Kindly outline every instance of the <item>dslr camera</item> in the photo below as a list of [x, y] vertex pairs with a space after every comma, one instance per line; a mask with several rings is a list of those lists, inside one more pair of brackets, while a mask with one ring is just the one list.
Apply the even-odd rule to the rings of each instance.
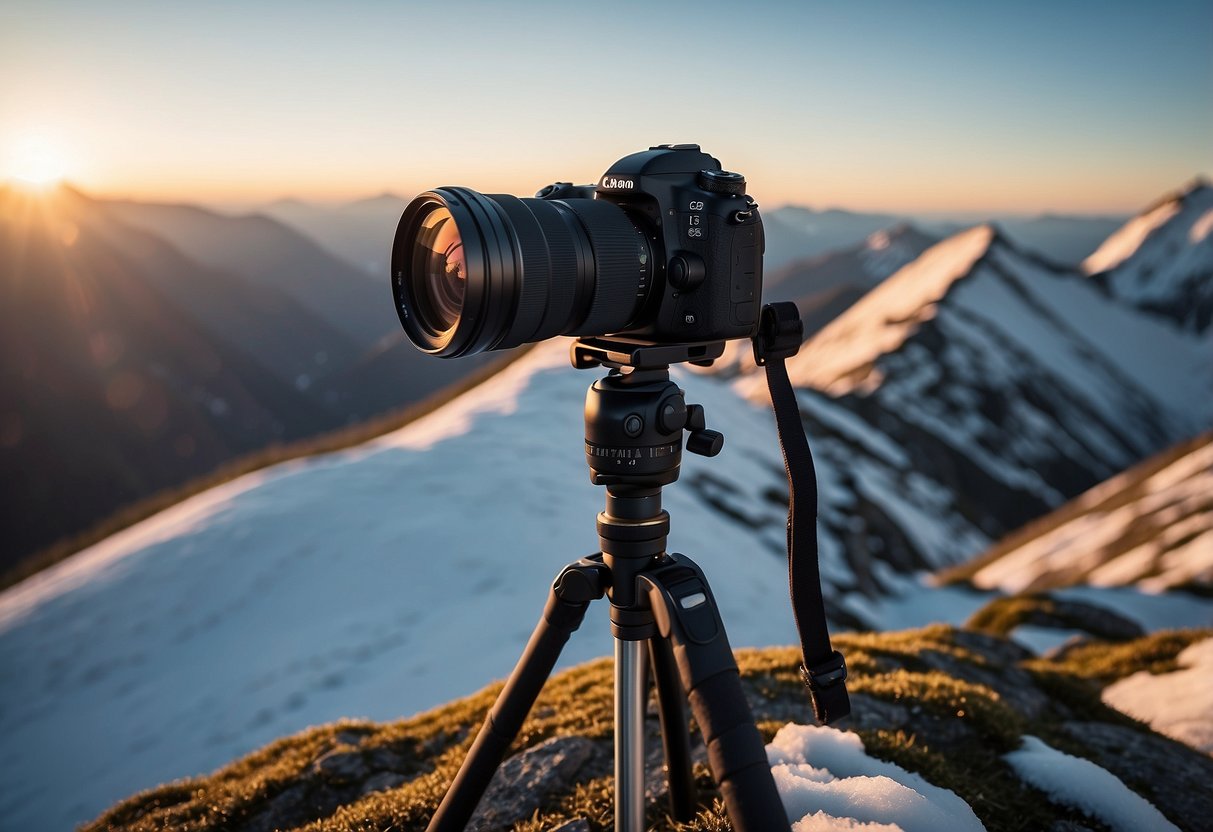
[[419, 349], [443, 358], [510, 348], [560, 335], [608, 339], [639, 345], [695, 344], [753, 337], [758, 329], [762, 283], [763, 230], [756, 203], [747, 195], [744, 176], [721, 169], [720, 162], [693, 144], [660, 145], [619, 159], [594, 185], [551, 184], [530, 198], [480, 193], [464, 187], [442, 187], [419, 195], [405, 208], [394, 238], [391, 267], [394, 302], [404, 330]]

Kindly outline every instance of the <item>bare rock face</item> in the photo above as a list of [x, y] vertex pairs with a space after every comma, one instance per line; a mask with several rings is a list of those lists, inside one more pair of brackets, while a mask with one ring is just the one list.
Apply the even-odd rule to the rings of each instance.
[[567, 789], [581, 771], [599, 752], [599, 745], [587, 738], [576, 736], [564, 736], [549, 739], [506, 760], [497, 771], [467, 828], [476, 832], [493, 832], [509, 828], [514, 824], [530, 817], [548, 795]]

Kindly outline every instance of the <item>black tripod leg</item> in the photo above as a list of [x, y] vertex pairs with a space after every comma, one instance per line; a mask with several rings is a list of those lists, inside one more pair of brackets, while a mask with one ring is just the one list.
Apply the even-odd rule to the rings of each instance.
[[666, 768], [671, 816], [676, 821], [685, 822], [693, 819], [696, 811], [697, 791], [694, 779], [685, 706], [686, 696], [681, 683], [670, 642], [664, 638], [656, 637], [648, 641], [653, 680], [655, 684]]
[[572, 633], [580, 626], [590, 601], [603, 595], [605, 568], [600, 561], [584, 559], [565, 568], [553, 584], [542, 615], [522, 655], [494, 704], [452, 784], [427, 827], [428, 832], [458, 832], [464, 829], [507, 751], [514, 740]]
[[650, 604], [661, 634], [670, 638], [675, 659], [695, 717], [707, 746], [710, 767], [721, 791], [730, 820], [737, 832], [789, 832], [789, 823], [773, 779], [765, 749], [743, 691], [738, 670], [712, 593], [701, 570], [685, 556], [671, 555], [671, 565], [640, 576], [648, 585]]

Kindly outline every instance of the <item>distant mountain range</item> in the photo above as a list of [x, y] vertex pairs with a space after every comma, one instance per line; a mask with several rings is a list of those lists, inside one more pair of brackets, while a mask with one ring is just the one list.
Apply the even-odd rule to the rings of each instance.
[[[819, 210], [798, 206], [788, 206], [763, 213], [768, 246], [764, 264], [769, 272], [776, 272], [792, 262], [836, 249], [859, 245], [871, 234], [908, 224], [933, 237], [948, 237], [973, 223], [938, 217], [854, 212], [836, 209]], [[995, 225], [1013, 242], [1060, 264], [1076, 265], [1092, 252], [1127, 219], [1119, 216], [1095, 217], [1044, 214], [1032, 217], [997, 215], [982, 217], [980, 221]]]
[[478, 367], [481, 362], [445, 362], [426, 358], [403, 341], [386, 286], [337, 259], [304, 236], [265, 216], [230, 217], [189, 206], [94, 200], [68, 187], [42, 195], [0, 187], [0, 344], [0, 464], [7, 480], [22, 482], [0, 510], [6, 540], [0, 552], [0, 569], [11, 567], [30, 552], [83, 529], [129, 503], [212, 470], [235, 457], [337, 428], [424, 398]]
[[[570, 369], [564, 340], [538, 347], [487, 381], [400, 430], [350, 450], [264, 470], [195, 496], [0, 594], [0, 729], [19, 752], [0, 759], [0, 813], [25, 829], [60, 828], [90, 816], [120, 794], [206, 770], [286, 733], [344, 715], [393, 718], [435, 705], [507, 673], [525, 642], [556, 569], [597, 546], [593, 522], [604, 495], [587, 481], [582, 441], [584, 390], [596, 375]], [[1188, 292], [1188, 279], [1170, 280], [1174, 263], [1199, 276], [1213, 260], [1213, 239], [1206, 235], [1202, 186], [1168, 198], [1178, 206], [1098, 277], [1054, 264], [985, 224], [943, 239], [877, 285], [807, 343], [789, 365], [817, 461], [821, 563], [829, 613], [837, 625], [881, 626], [894, 599], [922, 575], [978, 556], [993, 542], [1146, 458], [1208, 429], [1213, 413], [1212, 329], [1190, 326], [1166, 291], [1150, 291], [1148, 308], [1126, 289], [1121, 270], [1149, 262], [1175, 292]], [[762, 377], [753, 372], [695, 374], [679, 368], [674, 375], [727, 438], [719, 458], [685, 457], [680, 481], [662, 496], [672, 516], [671, 548], [695, 557], [707, 570], [734, 645], [790, 643], [794, 638], [785, 561], [786, 484]], [[607, 617], [599, 607], [568, 646], [568, 662], [609, 652]], [[1137, 595], [1138, 600], [1208, 619], [1208, 606], [1186, 595]], [[922, 598], [916, 623], [938, 617], [947, 593]]]
[[[776, 275], [796, 261], [805, 261], [830, 252], [861, 246], [870, 235], [908, 225], [936, 239], [953, 234], [973, 223], [935, 216], [850, 211], [838, 209], [818, 210], [801, 206], [786, 206], [762, 212], [767, 246], [763, 264], [768, 275]], [[300, 231], [350, 263], [375, 276], [387, 272], [391, 240], [408, 198], [396, 194], [384, 193], [373, 197], [340, 204], [318, 204], [296, 199], [279, 200], [258, 207], [257, 211]], [[1047, 213], [1036, 216], [996, 215], [980, 218], [996, 225], [1013, 241], [1061, 264], [1077, 265], [1126, 220], [1124, 216], [1077, 216]]]

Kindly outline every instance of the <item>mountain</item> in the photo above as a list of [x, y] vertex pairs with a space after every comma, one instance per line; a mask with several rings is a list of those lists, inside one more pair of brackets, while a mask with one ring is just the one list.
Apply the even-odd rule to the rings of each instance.
[[22, 486], [10, 490], [1, 510], [5, 532], [3, 566], [12, 566], [24, 552], [95, 520], [125, 503], [212, 468], [235, 455], [309, 434], [330, 422], [323, 409], [237, 347], [216, 339], [166, 295], [161, 273], [146, 268], [153, 263], [172, 272], [174, 280], [201, 285], [217, 280], [232, 289], [226, 278], [196, 266], [148, 238], [130, 240], [134, 255], [113, 245], [114, 232], [86, 199], [66, 189], [44, 199], [7, 189], [0, 192], [0, 358], [4, 419], [0, 458], [6, 480]]
[[1035, 592], [1084, 583], [1100, 586], [1136, 585], [1148, 591], [1161, 591], [1178, 586], [1213, 586], [1213, 434], [1206, 433], [1155, 456], [1106, 481], [1004, 539], [975, 562], [948, 573], [948, 580], [966, 580], [980, 588], [1016, 592]]
[[1049, 213], [1031, 216], [991, 214], [960, 219], [926, 215], [900, 215], [854, 212], [833, 209], [820, 211], [800, 206], [787, 206], [763, 213], [767, 240], [766, 266], [768, 273], [778, 272], [790, 263], [831, 251], [861, 245], [865, 238], [888, 228], [910, 225], [933, 237], [948, 237], [983, 221], [996, 226], [1012, 242], [1059, 264], [1076, 266], [1125, 222], [1124, 216], [1086, 216]]
[[[202, 493], [0, 593], [0, 730], [22, 754], [0, 759], [0, 774], [10, 786], [0, 797], [0, 814], [29, 829], [65, 826], [91, 816], [117, 797], [177, 777], [206, 772], [282, 735], [344, 716], [392, 720], [469, 693], [508, 673], [526, 641], [556, 570], [597, 546], [594, 521], [604, 495], [587, 481], [582, 438], [585, 389], [596, 376], [568, 366], [568, 342], [560, 339], [538, 346], [478, 387], [394, 433], [347, 451], [269, 468]], [[663, 503], [672, 515], [671, 549], [694, 556], [709, 576], [734, 645], [787, 644], [795, 639], [783, 549], [783, 474], [770, 411], [745, 400], [732, 383], [679, 370], [675, 375], [727, 440], [716, 459], [685, 456], [681, 481], [665, 491]], [[910, 471], [877, 491], [879, 471], [867, 453], [909, 454], [839, 408], [830, 440], [813, 433], [823, 497], [821, 542], [827, 597], [835, 618], [880, 627], [884, 613], [873, 597], [931, 563], [953, 563], [985, 546], [983, 534], [952, 542], [945, 492]], [[565, 650], [564, 666], [611, 652], [605, 604], [598, 604]], [[1213, 603], [1130, 595], [1118, 599], [1118, 609], [1165, 608], [1170, 625], [1208, 623]], [[963, 620], [973, 610], [973, 599], [935, 590], [899, 621]], [[938, 551], [904, 544], [922, 534], [949, 544]], [[889, 533], [883, 550], [875, 545], [877, 531]]]
[[1081, 216], [1047, 213], [1032, 217], [1009, 216], [994, 216], [989, 220], [1020, 246], [1036, 252], [1051, 260], [1067, 265], [1075, 265], [1094, 252], [1127, 218], [1120, 216]]
[[[237, 272], [259, 286], [271, 288], [290, 297], [362, 348], [375, 344], [382, 336], [399, 328], [384, 273], [378, 281], [346, 264], [300, 233], [265, 215], [228, 216], [190, 205], [182, 205], [109, 201], [104, 204], [111, 215], [125, 224], [151, 232], [165, 240], [192, 259], [207, 266]], [[379, 234], [380, 244], [386, 246], [391, 234]]]
[[911, 453], [909, 469], [939, 483], [966, 502], [978, 500], [994, 509], [956, 504], [961, 516], [978, 519], [985, 534], [1002, 534], [1150, 454], [1207, 426], [1213, 413], [1213, 378], [1205, 343], [1110, 299], [1080, 276], [1062, 271], [1014, 246], [991, 227], [982, 225], [939, 244], [883, 283], [813, 339], [789, 364], [794, 383], [819, 394], [830, 408], [842, 407]]
[[[204, 264], [186, 256], [179, 248], [146, 229], [150, 224], [132, 225], [125, 219], [133, 215], [150, 215], [158, 210], [157, 206], [96, 201], [74, 191], [71, 202], [75, 223], [83, 222], [135, 264], [160, 294], [194, 319], [209, 335], [250, 355], [289, 384], [305, 392], [327, 374], [355, 362], [363, 350], [354, 339], [271, 281], [250, 278], [237, 267], [250, 266], [249, 271], [256, 271], [257, 265], [243, 264], [232, 250], [225, 251], [225, 265]], [[187, 214], [194, 209], [173, 207], [167, 212]]]
[[764, 257], [764, 269], [769, 272], [776, 272], [792, 262], [824, 253], [828, 251], [861, 245], [867, 237], [905, 221], [904, 217], [886, 214], [874, 214], [853, 212], [837, 209], [817, 210], [801, 206], [786, 206], [762, 213], [767, 248]]
[[1170, 318], [1187, 330], [1206, 332], [1213, 323], [1213, 187], [1207, 181], [1197, 180], [1185, 189], [1165, 198], [1141, 215], [1129, 221], [1083, 262], [1083, 268], [1093, 281], [1115, 296], [1138, 307]]
[[281, 200], [262, 206], [261, 212], [305, 234], [367, 274], [379, 277], [387, 274], [391, 243], [401, 215], [408, 199], [389, 193], [384, 193], [376, 196], [336, 205], [318, 205], [298, 200]]
[[[527, 637], [558, 567], [596, 548], [594, 521], [604, 495], [588, 483], [582, 446], [584, 393], [595, 374], [571, 370], [565, 340], [538, 345], [493, 378], [396, 432], [346, 451], [266, 469], [193, 497], [0, 594], [0, 730], [21, 753], [0, 758], [0, 813], [25, 828], [61, 826], [89, 817], [118, 796], [179, 776], [198, 774], [292, 731], [347, 715], [391, 720], [468, 693], [508, 672]], [[818, 527], [827, 607], [835, 624], [871, 627], [967, 617], [984, 598], [965, 589], [922, 589], [918, 575], [969, 560], [996, 539], [1158, 450], [1208, 427], [1210, 407], [1205, 346], [1194, 334], [1111, 296], [1093, 280], [1030, 255], [987, 226], [942, 241], [886, 280], [810, 341], [790, 364], [815, 452], [821, 495]], [[712, 582], [734, 645], [786, 644], [794, 639], [785, 561], [786, 484], [770, 411], [760, 398], [760, 377], [698, 375], [678, 367], [674, 375], [727, 438], [718, 458], [685, 457], [680, 482], [666, 490], [663, 503], [672, 515], [671, 549], [694, 556]], [[1148, 609], [1175, 625], [1208, 624], [1213, 602], [1180, 594], [1155, 596], [1130, 588], [1114, 590], [1119, 610]], [[611, 649], [605, 609], [597, 607], [567, 649], [566, 663], [588, 660]]]
[[[35, 551], [88, 528], [134, 502], [208, 473], [238, 457], [344, 426], [422, 400], [482, 367], [489, 358], [445, 362], [420, 354], [402, 336], [387, 290], [276, 222], [260, 217], [225, 217], [190, 207], [96, 200], [65, 186], [46, 196], [9, 188], [0, 190], [6, 320], [11, 320], [3, 366], [4, 470], [25, 485], [3, 511], [6, 535], [0, 566], [5, 571]], [[193, 259], [182, 246], [205, 258]]]
[[921, 254], [938, 240], [907, 224], [901, 224], [871, 234], [860, 244], [819, 255], [796, 260], [775, 271], [764, 276], [763, 294], [766, 301], [788, 300], [796, 302], [805, 324], [805, 336], [809, 337], [843, 312], [873, 287]]

